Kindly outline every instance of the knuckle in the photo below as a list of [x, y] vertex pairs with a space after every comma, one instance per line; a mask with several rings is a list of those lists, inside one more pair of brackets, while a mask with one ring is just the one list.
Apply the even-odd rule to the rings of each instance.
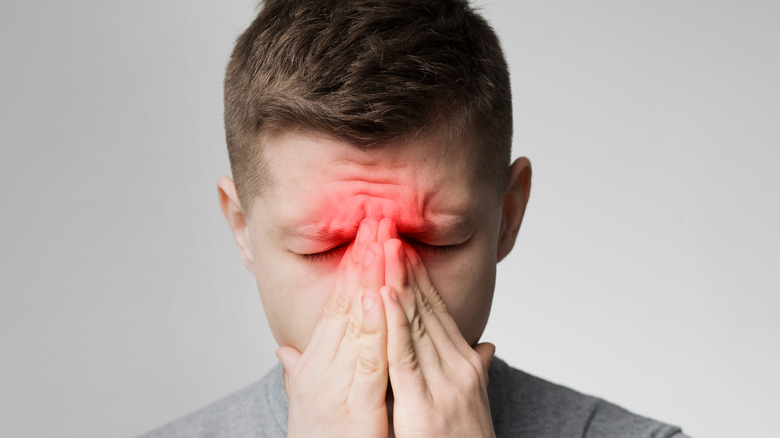
[[423, 323], [421, 314], [416, 311], [410, 323], [410, 328], [411, 334], [415, 340], [419, 340], [426, 335], [426, 329]]
[[409, 330], [410, 326], [415, 314], [417, 313], [415, 309], [413, 314], [405, 315], [402, 316], [404, 317], [399, 317], [394, 323], [396, 326], [404, 330]]
[[402, 367], [411, 369], [413, 370], [417, 368], [419, 364], [417, 358], [413, 345], [407, 345], [403, 350], [398, 357], [397, 364]]
[[335, 293], [330, 296], [327, 301], [325, 307], [327, 311], [334, 315], [341, 316], [348, 314], [351, 306], [351, 301], [347, 295], [342, 293]]
[[447, 308], [446, 304], [439, 293], [431, 286], [427, 295], [428, 297], [432, 297], [429, 300], [434, 310], [439, 311], [437, 312], [447, 313]]
[[464, 377], [464, 381], [468, 388], [478, 388], [480, 385], [479, 372], [478, 374], [474, 368], [470, 368]]
[[346, 328], [345, 337], [349, 339], [356, 340], [360, 339], [362, 335], [362, 325], [360, 321], [353, 317], [348, 320]]
[[361, 329], [363, 335], [368, 336], [372, 336], [377, 335], [382, 331], [379, 327], [366, 324], [363, 324], [362, 328]]
[[480, 376], [479, 370], [474, 367], [474, 364], [463, 364], [465, 365], [458, 374], [458, 378], [460, 381], [461, 386], [466, 394], [471, 394], [482, 389], [482, 380]]
[[466, 389], [469, 394], [481, 389], [481, 380], [478, 374], [473, 370], [465, 374], [463, 381], [463, 383]]
[[482, 373], [484, 370], [484, 368], [481, 357], [477, 352], [472, 349], [466, 353], [466, 358], [471, 365], [473, 366], [477, 373]]
[[369, 356], [365, 354], [360, 354], [358, 358], [357, 365], [357, 371], [365, 375], [371, 375], [379, 373], [382, 369], [382, 365], [381, 361], [376, 358]]
[[415, 289], [415, 295], [417, 298], [418, 303], [418, 307], [423, 311], [427, 313], [431, 313], [433, 309], [430, 301], [427, 295], [417, 286]]

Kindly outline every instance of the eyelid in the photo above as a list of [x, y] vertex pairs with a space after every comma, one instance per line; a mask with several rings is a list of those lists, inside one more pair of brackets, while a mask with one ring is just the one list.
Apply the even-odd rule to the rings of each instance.
[[422, 242], [412, 239], [406, 239], [410, 245], [420, 247], [426, 252], [433, 255], [437, 255], [449, 252], [456, 249], [461, 246], [465, 244], [466, 242], [456, 244], [446, 245], [433, 245]]
[[351, 242], [346, 242], [331, 248], [327, 250], [316, 253], [306, 254], [300, 254], [305, 260], [310, 261], [317, 261], [329, 259], [338, 256], [342, 252], [346, 250], [350, 243]]
[[[440, 255], [454, 250], [468, 242], [468, 240], [460, 243], [447, 245], [434, 245], [422, 242], [418, 240], [405, 237], [401, 239], [412, 245], [431, 255]], [[331, 248], [327, 250], [316, 253], [304, 254], [299, 254], [307, 261], [324, 261], [338, 256], [347, 249], [351, 242], [348, 241]]]

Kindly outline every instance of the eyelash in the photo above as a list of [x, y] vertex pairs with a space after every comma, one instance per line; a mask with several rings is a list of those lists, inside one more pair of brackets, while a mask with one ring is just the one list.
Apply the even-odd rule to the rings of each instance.
[[319, 253], [309, 254], [302, 254], [304, 260], [309, 261], [321, 261], [330, 259], [335, 257], [339, 255], [346, 250], [350, 243], [348, 242], [325, 251]]
[[426, 252], [431, 255], [439, 255], [444, 254], [451, 251], [460, 245], [445, 245], [441, 246], [431, 245], [425, 244], [421, 242], [412, 241], [410, 245], [421, 247]]
[[[322, 261], [330, 259], [340, 255], [346, 250], [350, 243], [348, 242], [319, 253], [307, 254], [302, 254], [305, 261]], [[422, 248], [427, 253], [431, 255], [440, 255], [451, 251], [460, 245], [457, 244], [453, 245], [445, 245], [441, 246], [431, 245], [416, 241], [409, 241], [412, 246]]]

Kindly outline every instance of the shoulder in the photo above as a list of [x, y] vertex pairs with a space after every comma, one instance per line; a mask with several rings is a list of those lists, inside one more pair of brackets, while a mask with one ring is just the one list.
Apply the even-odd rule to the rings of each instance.
[[594, 438], [628, 437], [643, 438], [684, 438], [679, 428], [637, 415], [608, 402], [541, 379], [511, 367], [499, 359], [495, 359], [490, 368], [489, 392], [494, 424], [497, 436], [571, 437]]
[[[286, 433], [287, 400], [284, 395], [282, 371], [280, 366], [276, 366], [261, 379], [224, 398], [163, 426], [138, 437], [140, 438], [177, 437], [285, 437]], [[279, 421], [281, 416], [285, 422]]]

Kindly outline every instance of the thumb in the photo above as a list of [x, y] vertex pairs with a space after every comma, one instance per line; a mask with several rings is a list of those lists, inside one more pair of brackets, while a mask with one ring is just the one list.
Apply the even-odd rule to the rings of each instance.
[[487, 342], [481, 343], [475, 346], [474, 349], [480, 357], [483, 367], [485, 374], [485, 380], [487, 383], [489, 372], [490, 364], [495, 354], [495, 350], [496, 348], [494, 344]]
[[276, 355], [284, 370], [287, 375], [291, 374], [296, 364], [301, 357], [302, 353], [293, 347], [287, 346], [282, 346], [276, 351]]

